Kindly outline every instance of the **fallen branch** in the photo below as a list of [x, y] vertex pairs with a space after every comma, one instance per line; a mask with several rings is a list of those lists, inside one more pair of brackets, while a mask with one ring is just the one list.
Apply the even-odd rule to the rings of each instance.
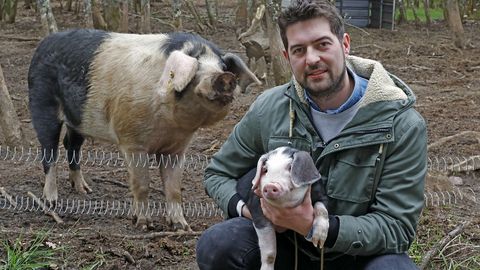
[[7, 193], [4, 187], [0, 187], [0, 193], [9, 201], [10, 205], [14, 208], [16, 208], [17, 204], [16, 204], [15, 200], [13, 200], [12, 196]]
[[422, 270], [426, 268], [427, 265], [430, 261], [438, 252], [444, 248], [446, 244], [450, 242], [453, 238], [462, 233], [466, 227], [470, 224], [470, 221], [466, 221], [456, 226], [456, 228], [450, 232], [442, 239], [433, 246], [425, 255], [422, 260], [421, 264], [419, 268]]
[[178, 236], [195, 236], [203, 234], [201, 233], [203, 232], [195, 231], [178, 231], [176, 232], [155, 232], [147, 234], [135, 235], [115, 234], [109, 234], [109, 235], [120, 238], [129, 239], [154, 239], [159, 237]]
[[480, 132], [472, 131], [464, 131], [457, 134], [450, 136], [444, 137], [432, 143], [427, 146], [427, 150], [429, 150], [432, 148], [440, 146], [449, 141], [458, 137], [473, 135], [479, 142], [480, 144]]
[[64, 222], [58, 215], [58, 214], [51, 210], [48, 210], [48, 207], [37, 197], [31, 192], [29, 192], [31, 191], [27, 192], [28, 196], [32, 198], [34, 201], [36, 203], [43, 209], [45, 214], [49, 215], [59, 224], [63, 224]]
[[28, 38], [15, 36], [5, 35], [0, 35], [0, 38], [5, 39], [15, 40], [20, 41], [35, 41], [37, 42], [41, 40], [41, 38]]
[[125, 258], [130, 264], [134, 264], [136, 263], [133, 257], [128, 251], [119, 248], [115, 248], [108, 251], [108, 252], [116, 256]]

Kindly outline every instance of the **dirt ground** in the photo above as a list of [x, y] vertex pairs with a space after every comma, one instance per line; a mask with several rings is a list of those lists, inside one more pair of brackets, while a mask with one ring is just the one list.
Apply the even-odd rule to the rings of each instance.
[[[347, 27], [352, 37], [352, 54], [381, 61], [387, 69], [408, 83], [417, 95], [418, 101], [416, 107], [428, 122], [429, 143], [437, 142], [441, 138], [467, 131], [480, 132], [480, 22], [465, 22], [465, 32], [472, 46], [464, 50], [458, 50], [453, 47], [449, 32], [443, 23], [436, 23], [429, 28], [412, 25], [399, 26], [395, 31]], [[22, 234], [27, 239], [40, 230], [50, 230], [48, 241], [64, 248], [54, 269], [81, 269], [97, 262], [103, 263], [99, 269], [195, 269], [195, 245], [198, 235], [181, 235], [159, 236], [154, 233], [171, 231], [161, 216], [154, 217], [155, 227], [152, 232], [144, 233], [134, 228], [130, 216], [105, 213], [76, 214], [72, 213], [61, 214], [65, 224], [57, 226], [52, 218], [36, 211], [5, 209], [0, 202], [0, 239], [14, 240]], [[462, 135], [429, 150], [431, 170], [428, 192], [449, 192], [454, 195], [456, 189], [467, 195], [456, 202], [448, 203], [445, 199], [431, 200], [419, 228], [419, 240], [428, 240], [431, 225], [445, 224], [444, 230], [445, 234], [462, 220], [472, 220], [471, 224], [465, 231], [466, 241], [480, 245], [480, 221], [479, 212], [480, 188], [478, 164], [476, 171], [453, 173], [444, 170], [444, 163], [450, 164], [480, 154], [480, 138], [474, 132]], [[29, 118], [27, 91], [27, 71], [32, 54], [42, 35], [39, 18], [34, 11], [20, 8], [15, 25], [0, 23], [0, 61], [8, 88], [27, 137], [33, 148], [38, 146]], [[84, 173], [93, 190], [91, 194], [80, 196], [71, 190], [67, 180], [68, 172], [66, 164], [59, 173], [59, 196], [64, 199], [125, 201], [131, 197], [125, 184], [127, 176], [125, 166], [100, 166], [88, 164], [83, 167]], [[199, 159], [186, 168], [184, 175], [183, 201], [197, 208], [187, 219], [194, 231], [201, 232], [211, 225], [222, 220], [213, 207], [199, 208], [212, 203], [202, 187], [202, 176], [205, 163]], [[262, 89], [255, 89], [249, 93], [243, 94], [236, 99], [229, 115], [221, 122], [210, 128], [201, 129], [194, 137], [189, 153], [209, 157], [216, 151]], [[24, 197], [28, 190], [41, 197], [44, 178], [40, 163], [31, 161], [3, 159], [0, 150], [0, 186], [4, 186], [10, 195]], [[237, 53], [244, 57], [244, 48], [237, 42], [233, 25], [234, 11], [232, 7], [223, 3], [218, 30], [200, 33], [205, 37], [217, 43], [223, 50]], [[78, 27], [82, 24], [76, 14], [69, 12], [61, 12], [57, 7], [54, 12], [60, 29]], [[164, 200], [157, 170], [152, 170], [152, 184], [151, 200], [160, 202]], [[114, 147], [96, 142], [87, 142], [83, 149], [93, 151], [98, 150], [117, 151]], [[453, 187], [443, 180], [452, 175], [459, 176], [464, 182], [459, 186]], [[153, 20], [153, 32], [165, 32], [173, 30]], [[187, 14], [184, 20], [186, 30], [199, 31]], [[152, 7], [152, 14], [162, 15], [162, 7], [157, 4]], [[0, 133], [0, 145], [4, 144], [4, 139]]]

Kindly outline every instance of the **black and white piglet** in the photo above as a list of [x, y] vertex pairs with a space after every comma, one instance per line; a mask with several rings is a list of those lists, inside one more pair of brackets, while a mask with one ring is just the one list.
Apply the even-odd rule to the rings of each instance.
[[328, 212], [326, 206], [327, 197], [323, 186], [320, 180], [320, 175], [312, 159], [308, 153], [304, 151], [300, 151], [289, 147], [280, 147], [261, 156], [258, 162], [256, 174], [252, 182], [252, 188], [248, 193], [243, 189], [237, 188], [240, 195], [245, 202], [252, 215], [253, 223], [258, 236], [258, 240], [261, 253], [261, 270], [274, 269], [274, 264], [276, 256], [276, 239], [274, 226], [263, 214], [260, 204], [260, 199], [254, 192], [255, 189], [259, 188], [264, 199], [269, 203], [278, 207], [295, 207], [302, 203], [304, 199], [309, 186], [311, 186], [311, 197], [314, 208], [314, 219], [311, 237], [311, 242], [316, 246], [322, 247], [327, 237], [329, 225], [328, 218]]

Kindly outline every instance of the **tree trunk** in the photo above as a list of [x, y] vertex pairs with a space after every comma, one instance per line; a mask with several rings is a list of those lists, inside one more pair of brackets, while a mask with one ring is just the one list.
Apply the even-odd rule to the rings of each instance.
[[410, 2], [413, 0], [406, 0], [407, 2], [408, 7], [412, 9], [412, 12], [414, 16], [415, 22], [418, 26], [420, 24], [420, 20], [416, 12], [416, 9], [414, 3]]
[[84, 11], [84, 19], [85, 27], [88, 28], [93, 28], [94, 26], [92, 14], [92, 4], [91, 0], [83, 0], [84, 4], [83, 3]]
[[58, 32], [58, 28], [51, 8], [50, 1], [48, 0], [38, 0], [38, 6], [39, 8], [42, 25], [44, 29], [45, 35], [47, 35], [53, 33]]
[[115, 0], [108, 0], [104, 1], [104, 18], [107, 25], [107, 29], [111, 31], [118, 31], [120, 23], [120, 17], [121, 17], [120, 13], [120, 9], [117, 1]]
[[128, 33], [129, 31], [128, 27], [129, 25], [128, 11], [129, 9], [129, 0], [122, 0], [121, 5], [121, 18], [119, 31], [121, 32]]
[[15, 23], [16, 15], [17, 10], [18, 0], [0, 0], [0, 12], [1, 12], [0, 16], [0, 20], [1, 22], [2, 17], [4, 21], [8, 23]]
[[21, 146], [25, 144], [25, 140], [18, 117], [15, 110], [9, 93], [6, 85], [3, 73], [2, 67], [0, 65], [0, 126], [2, 129], [5, 139], [7, 145], [12, 147], [17, 146]]
[[141, 33], [147, 34], [152, 32], [151, 29], [151, 25], [150, 21], [151, 17], [150, 2], [150, 0], [141, 0]]
[[173, 23], [176, 31], [182, 30], [183, 29], [182, 16], [181, 10], [182, 0], [172, 0], [173, 18]]
[[403, 23], [403, 22], [407, 22], [407, 18], [405, 4], [405, 0], [397, 0], [398, 5], [399, 9], [399, 16], [397, 20], [397, 24], [399, 25]]
[[247, 26], [249, 21], [248, 19], [247, 0], [238, 0], [237, 3], [235, 17], [235, 28], [240, 32], [244, 30]]
[[210, 25], [215, 29], [216, 29], [216, 21], [217, 21], [213, 11], [213, 9], [211, 4], [211, 0], [205, 0], [206, 7], [207, 13], [207, 14], [209, 21]]
[[278, 17], [277, 16], [280, 10], [280, 3], [273, 0], [265, 0], [266, 12], [267, 27], [267, 31], [269, 39], [270, 46], [271, 64], [271, 70], [273, 74], [275, 84], [278, 85], [283, 84], [287, 82], [291, 79], [291, 75], [288, 61], [287, 61], [283, 55], [284, 46], [281, 40], [279, 28], [277, 22]]
[[429, 26], [431, 25], [430, 8], [429, 0], [425, 0], [423, 1], [424, 5], [424, 9], [426, 20], [426, 25]]
[[107, 30], [107, 25], [104, 19], [100, 10], [99, 5], [97, 2], [97, 0], [92, 0], [92, 17], [94, 28], [97, 29]]
[[446, 0], [446, 5], [445, 7], [447, 11], [448, 15], [448, 24], [451, 31], [453, 35], [454, 41], [455, 46], [461, 49], [463, 49], [466, 47], [466, 43], [464, 30], [461, 19], [457, 0]]

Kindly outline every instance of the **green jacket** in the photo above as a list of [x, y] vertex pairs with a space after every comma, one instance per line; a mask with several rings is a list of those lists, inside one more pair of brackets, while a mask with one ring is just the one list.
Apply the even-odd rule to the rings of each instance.
[[205, 172], [204, 184], [207, 192], [216, 202], [224, 212], [228, 214], [228, 202], [235, 193], [236, 180], [256, 165], [259, 157], [263, 154], [280, 146], [290, 145], [295, 148], [310, 152], [321, 175], [329, 198], [328, 205], [329, 213], [339, 216], [339, 233], [335, 245], [325, 251], [364, 256], [385, 253], [399, 253], [407, 251], [414, 238], [416, 228], [423, 206], [424, 181], [427, 169], [427, 138], [425, 121], [413, 108], [415, 97], [411, 90], [397, 78], [386, 71], [381, 64], [372, 60], [349, 56], [346, 64], [359, 75], [370, 80], [365, 95], [362, 99], [359, 111], [339, 135], [329, 142], [323, 142], [311, 121], [310, 111], [305, 98], [303, 89], [294, 81], [268, 90], [261, 94], [251, 106], [249, 110], [236, 126], [220, 150], [213, 157]]

